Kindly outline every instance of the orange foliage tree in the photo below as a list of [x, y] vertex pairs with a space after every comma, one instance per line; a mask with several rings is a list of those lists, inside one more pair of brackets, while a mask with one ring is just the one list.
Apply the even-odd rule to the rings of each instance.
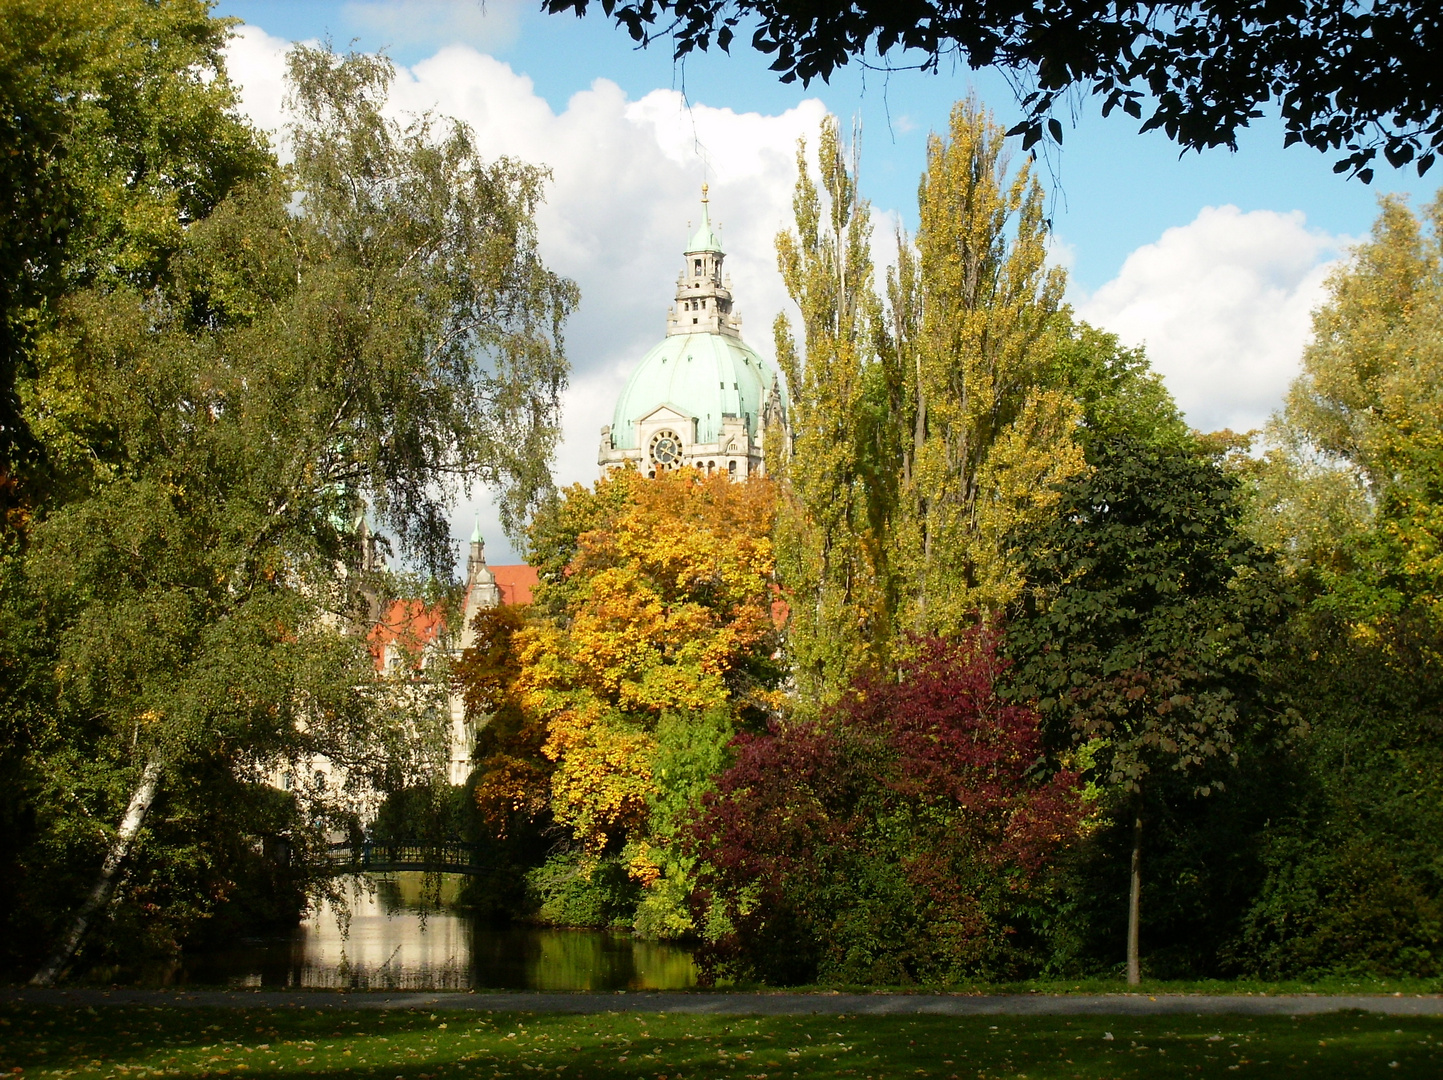
[[[686, 869], [670, 859], [668, 839], [723, 763], [723, 750], [738, 725], [761, 725], [778, 704], [777, 630], [772, 615], [774, 487], [762, 477], [736, 481], [683, 468], [649, 480], [633, 470], [613, 472], [590, 489], [575, 484], [532, 529], [532, 546], [541, 581], [530, 622], [515, 634], [515, 699], [526, 716], [545, 725], [541, 753], [551, 762], [550, 811], [555, 822], [568, 828], [588, 858], [621, 851], [632, 874], [656, 896], [680, 890]], [[664, 922], [684, 918], [682, 904], [667, 902]]]
[[483, 819], [498, 839], [506, 840], [521, 823], [536, 823], [548, 810], [551, 764], [540, 751], [546, 739], [545, 728], [520, 708], [516, 688], [518, 669], [517, 636], [527, 624], [524, 607], [504, 606], [480, 611], [473, 621], [474, 639], [455, 666], [454, 674], [469, 717], [485, 720], [473, 752], [477, 767], [474, 795]]

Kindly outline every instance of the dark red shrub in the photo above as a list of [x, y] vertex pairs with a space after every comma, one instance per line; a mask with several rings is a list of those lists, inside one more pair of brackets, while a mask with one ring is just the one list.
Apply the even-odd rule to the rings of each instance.
[[735, 741], [736, 758], [707, 800], [692, 833], [702, 868], [694, 903], [706, 939], [699, 955], [705, 971], [781, 983], [821, 980], [853, 982], [950, 982], [970, 976], [1012, 974], [1032, 964], [1038, 918], [1046, 917], [1048, 862], [1077, 835], [1083, 809], [1074, 774], [1047, 767], [1035, 711], [999, 699], [993, 687], [1002, 668], [992, 636], [980, 630], [954, 641], [933, 638], [918, 643], [917, 656], [893, 680], [865, 682], [817, 723], [793, 723]]

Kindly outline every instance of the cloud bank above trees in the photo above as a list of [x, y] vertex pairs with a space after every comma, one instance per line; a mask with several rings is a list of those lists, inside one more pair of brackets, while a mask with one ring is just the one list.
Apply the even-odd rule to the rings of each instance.
[[1323, 283], [1344, 246], [1342, 239], [1307, 227], [1303, 214], [1261, 210], [1244, 213], [1234, 206], [1204, 207], [1190, 224], [1168, 229], [1157, 242], [1140, 247], [1129, 256], [1116, 277], [1076, 304], [1080, 316], [1117, 334], [1130, 344], [1143, 344], [1191, 424], [1206, 431], [1227, 427], [1240, 431], [1260, 427], [1281, 401], [1298, 368], [1302, 349], [1309, 335], [1311, 311], [1324, 301]]
[[[634, 101], [611, 81], [599, 78], [557, 112], [537, 93], [530, 78], [468, 45], [454, 45], [399, 71], [390, 106], [399, 112], [438, 111], [470, 123], [484, 156], [507, 154], [549, 166], [554, 176], [539, 222], [542, 250], [551, 267], [579, 282], [583, 300], [566, 333], [573, 372], [556, 475], [561, 483], [592, 480], [599, 432], [633, 364], [663, 334], [682, 247], [698, 214], [699, 185], [709, 181], [748, 342], [771, 355], [771, 320], [788, 306], [774, 257], [774, 234], [791, 220], [794, 147], [800, 135], [814, 143], [826, 107], [815, 98], [774, 116], [687, 102], [677, 90], [657, 89]], [[1191, 223], [1173, 228], [1128, 256], [1116, 277], [1089, 295], [1072, 297], [1083, 317], [1147, 348], [1191, 422], [1204, 429], [1257, 427], [1278, 405], [1294, 373], [1328, 266], [1341, 250], [1341, 239], [1309, 228], [1300, 213], [1206, 206]], [[256, 125], [275, 132], [282, 127], [284, 54], [291, 42], [243, 25], [232, 42], [227, 63]], [[456, 536], [469, 535], [472, 515], [479, 510], [495, 562], [513, 558], [481, 491], [457, 513]], [[896, 214], [877, 207], [875, 230], [878, 248], [889, 247]]]

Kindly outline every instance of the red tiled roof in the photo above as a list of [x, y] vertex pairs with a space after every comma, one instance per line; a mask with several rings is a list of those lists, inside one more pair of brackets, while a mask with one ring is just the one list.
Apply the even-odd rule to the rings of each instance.
[[421, 649], [445, 629], [444, 614], [440, 607], [428, 608], [419, 599], [393, 600], [380, 621], [373, 626], [367, 636], [369, 647], [378, 669], [383, 669], [385, 647], [396, 641], [415, 657], [415, 663], [419, 665]]
[[[373, 626], [367, 635], [368, 645], [378, 671], [384, 669], [386, 646], [396, 642], [413, 656], [413, 663], [420, 667], [422, 649], [447, 628], [441, 606], [428, 609], [420, 599], [393, 600], [380, 621]], [[532, 602], [534, 588], [538, 581], [537, 570], [528, 564], [506, 566], [490, 566], [504, 605], [524, 605]]]
[[539, 581], [536, 567], [524, 564], [505, 566], [489, 566], [501, 593], [502, 603], [506, 605], [519, 605], [530, 604], [533, 599], [533, 590]]

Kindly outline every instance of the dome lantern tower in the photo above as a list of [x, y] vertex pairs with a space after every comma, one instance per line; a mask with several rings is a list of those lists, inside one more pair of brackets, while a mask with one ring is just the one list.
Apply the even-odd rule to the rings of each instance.
[[717, 333], [739, 338], [741, 319], [734, 309], [728, 280], [723, 277], [722, 267], [725, 256], [710, 220], [707, 185], [702, 186], [702, 221], [684, 253], [684, 267], [678, 278], [674, 307], [668, 312], [667, 329], [668, 336], [696, 333]]
[[603, 428], [598, 462], [604, 472], [631, 461], [648, 476], [687, 464], [704, 472], [719, 472], [739, 478], [767, 471], [761, 443], [770, 422], [786, 423], [786, 391], [774, 369], [742, 340], [742, 318], [732, 306], [732, 283], [722, 275], [722, 242], [711, 226], [711, 211], [705, 185], [701, 190], [701, 226], [686, 247], [674, 305], [667, 313], [667, 335], [640, 360], [619, 397], [610, 425]]
[[786, 422], [786, 390], [772, 367], [741, 339], [741, 318], [734, 308], [729, 279], [723, 276], [724, 251], [710, 220], [708, 191], [703, 185], [701, 223], [684, 252], [684, 265], [678, 278], [674, 304], [668, 312], [665, 338], [641, 359], [616, 404], [612, 424], [602, 430], [599, 461], [603, 471], [632, 461], [646, 475], [688, 464], [706, 473], [721, 471], [738, 478], [764, 472], [763, 435], [770, 421]]

